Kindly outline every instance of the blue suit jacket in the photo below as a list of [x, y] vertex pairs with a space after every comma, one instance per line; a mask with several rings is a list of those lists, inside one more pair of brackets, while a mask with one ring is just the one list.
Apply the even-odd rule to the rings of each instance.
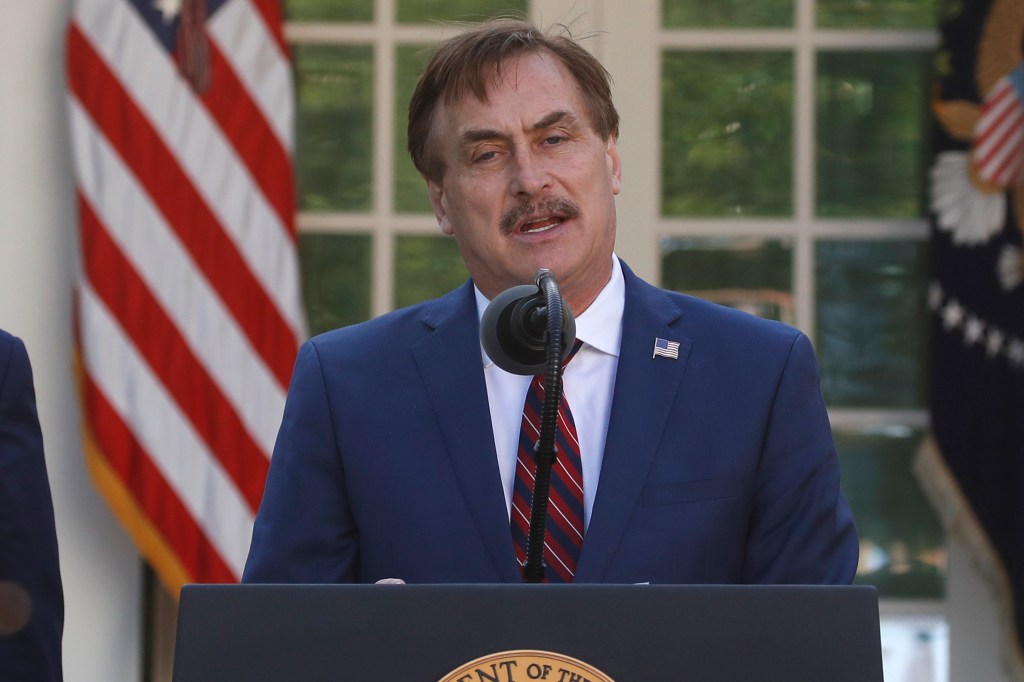
[[0, 614], [13, 608], [23, 614], [22, 598], [27, 594], [28, 621], [15, 632], [0, 632], [0, 680], [62, 680], [61, 644], [64, 608], [52, 503], [44, 457], [41, 431], [37, 415], [31, 369], [27, 353], [22, 341], [0, 330], [0, 591]]
[[[604, 458], [593, 511], [576, 572], [576, 582], [661, 583], [850, 583], [859, 556], [853, 520], [839, 487], [839, 467], [809, 339], [793, 328], [649, 286], [625, 266], [624, 328]], [[249, 582], [371, 582], [390, 576], [413, 582], [519, 582], [494, 445], [481, 358], [473, 287], [468, 283], [445, 297], [314, 338], [300, 349], [243, 580]], [[681, 342], [679, 360], [651, 356], [656, 337]]]

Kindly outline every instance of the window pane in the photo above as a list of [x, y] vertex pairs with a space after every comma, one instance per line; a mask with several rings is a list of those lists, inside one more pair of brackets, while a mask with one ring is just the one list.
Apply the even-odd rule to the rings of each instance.
[[914, 218], [924, 214], [924, 182], [928, 147], [926, 139], [927, 93], [929, 54], [916, 52], [867, 53], [863, 52], [837, 52], [818, 54], [816, 179], [818, 215], [832, 217], [876, 216]]
[[285, 5], [286, 19], [293, 21], [329, 21], [352, 22], [368, 22], [373, 20], [373, 0], [287, 0]]
[[371, 166], [373, 78], [372, 48], [368, 46], [333, 46], [304, 44], [293, 46], [298, 100], [296, 164], [300, 207], [305, 210], [320, 211], [352, 211], [369, 210], [372, 199], [372, 170]]
[[922, 439], [922, 433], [901, 425], [890, 425], [886, 427], [856, 431], [839, 429], [834, 432], [841, 459], [842, 487], [853, 511], [860, 540], [861, 554], [856, 582], [875, 585], [884, 598], [942, 598], [947, 560], [942, 528], [918, 484], [912, 469], [913, 460]]
[[424, 181], [410, 159], [407, 149], [408, 104], [420, 73], [432, 54], [432, 47], [420, 46], [404, 46], [397, 49], [395, 109], [394, 152], [395, 179], [394, 194], [395, 211], [402, 213], [422, 213], [431, 214], [432, 210]]
[[367, 320], [370, 316], [371, 240], [370, 235], [301, 234], [299, 244], [304, 299], [310, 334], [314, 335], [335, 328]]
[[819, 26], [829, 28], [910, 28], [933, 29], [937, 26], [939, 0], [838, 0], [816, 0], [816, 18]]
[[753, 238], [670, 238], [662, 241], [662, 287], [740, 309], [762, 317], [793, 323], [795, 318], [792, 289], [792, 250], [790, 244], [777, 240]]
[[793, 61], [789, 52], [745, 53], [692, 53], [667, 51], [663, 56], [662, 111], [662, 210], [665, 215], [717, 216], [752, 215], [786, 215], [791, 214]]
[[396, 242], [395, 265], [395, 308], [402, 307], [441, 296], [464, 282], [469, 277], [453, 238], [438, 236], [399, 236]]
[[793, 0], [719, 0], [715, 2], [704, 0], [663, 0], [662, 7], [663, 25], [668, 28], [729, 27], [740, 28], [747, 27], [756, 28], [785, 27], [793, 25]]
[[496, 15], [526, 16], [527, 10], [527, 0], [397, 0], [398, 19], [399, 23], [429, 23], [437, 21], [480, 21]]
[[913, 408], [925, 405], [926, 329], [927, 320], [925, 298], [927, 266], [925, 248], [922, 242], [893, 241], [823, 241], [816, 245], [816, 343], [821, 364], [822, 386], [827, 402], [832, 406]]

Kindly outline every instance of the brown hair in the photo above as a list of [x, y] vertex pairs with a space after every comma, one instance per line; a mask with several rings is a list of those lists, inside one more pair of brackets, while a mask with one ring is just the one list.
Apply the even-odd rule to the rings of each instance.
[[469, 92], [481, 101], [486, 101], [486, 91], [491, 67], [501, 68], [506, 61], [524, 54], [545, 51], [557, 57], [576, 79], [586, 106], [591, 126], [605, 140], [618, 134], [619, 116], [612, 102], [609, 74], [596, 58], [577, 43], [566, 26], [556, 25], [557, 32], [544, 33], [529, 21], [505, 18], [484, 22], [442, 43], [425, 68], [410, 100], [407, 134], [408, 150], [417, 169], [426, 178], [439, 182], [444, 172], [444, 165], [428, 150], [438, 101], [451, 105]]

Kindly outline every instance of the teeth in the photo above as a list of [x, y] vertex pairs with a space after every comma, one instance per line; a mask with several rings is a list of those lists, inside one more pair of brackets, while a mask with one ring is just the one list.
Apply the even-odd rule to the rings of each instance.
[[520, 231], [525, 232], [542, 232], [550, 229], [561, 222], [556, 218], [547, 218], [540, 220], [531, 222], [524, 224]]

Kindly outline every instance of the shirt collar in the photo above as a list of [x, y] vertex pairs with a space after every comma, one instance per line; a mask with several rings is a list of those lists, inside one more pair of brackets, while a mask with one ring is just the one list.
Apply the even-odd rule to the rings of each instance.
[[[620, 262], [613, 253], [612, 260], [612, 272], [609, 281], [584, 313], [575, 318], [576, 328], [576, 338], [583, 341], [586, 345], [611, 356], [618, 357], [620, 353], [625, 295], [624, 279]], [[490, 302], [474, 284], [474, 290], [477, 307], [478, 319], [482, 319], [483, 313]], [[485, 369], [494, 364], [481, 346], [482, 357]]]

